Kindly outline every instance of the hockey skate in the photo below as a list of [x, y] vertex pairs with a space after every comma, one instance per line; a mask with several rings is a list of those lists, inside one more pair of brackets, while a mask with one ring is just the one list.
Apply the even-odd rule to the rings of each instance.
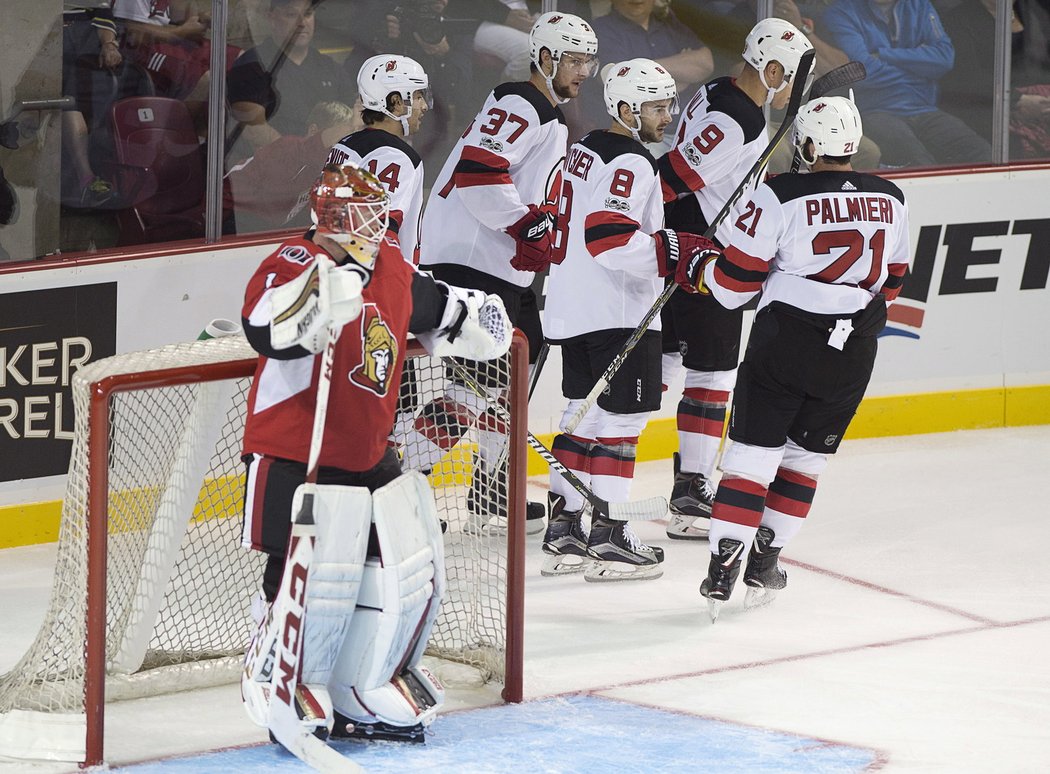
[[699, 473], [682, 473], [680, 455], [676, 452], [673, 457], [674, 465], [674, 482], [669, 503], [670, 515], [666, 532], [669, 538], [680, 540], [706, 540], [709, 532], [711, 515], [715, 492], [709, 479]]
[[581, 572], [590, 561], [587, 552], [588, 534], [584, 531], [582, 522], [583, 510], [575, 511], [564, 511], [565, 497], [549, 492], [550, 515], [543, 541], [542, 549], [546, 556], [540, 571], [543, 576], [554, 576]]
[[336, 711], [335, 716], [335, 722], [331, 735], [331, 739], [347, 739], [401, 742], [405, 743], [422, 744], [426, 743], [425, 730], [422, 724], [416, 724], [412, 726], [395, 726], [379, 721], [364, 723], [357, 722]]
[[758, 529], [754, 543], [749, 552], [747, 567], [744, 576], [744, 583], [748, 587], [745, 602], [745, 609], [751, 609], [767, 605], [773, 601], [779, 590], [785, 588], [787, 583], [787, 572], [780, 567], [778, 560], [781, 548], [770, 547], [775, 535], [772, 529], [763, 526]]
[[711, 556], [707, 578], [701, 583], [700, 592], [708, 601], [708, 609], [712, 622], [717, 620], [721, 607], [730, 597], [741, 567], [744, 544], [739, 540], [724, 538], [719, 541], [719, 554]]
[[594, 560], [584, 571], [585, 580], [591, 582], [602, 582], [632, 580], [647, 580], [659, 578], [664, 573], [661, 564], [664, 559], [663, 548], [646, 546], [637, 537], [626, 522], [616, 521], [595, 517], [592, 522], [587, 551]]
[[[475, 457], [471, 485], [467, 495], [467, 508], [469, 515], [463, 530], [471, 534], [486, 535], [506, 535], [507, 521], [505, 514], [506, 508], [507, 488], [505, 471], [507, 466], [506, 459], [501, 465], [504, 475], [492, 477], [485, 464]], [[527, 502], [525, 531], [527, 535], [537, 534], [543, 531], [546, 510], [541, 502]]]

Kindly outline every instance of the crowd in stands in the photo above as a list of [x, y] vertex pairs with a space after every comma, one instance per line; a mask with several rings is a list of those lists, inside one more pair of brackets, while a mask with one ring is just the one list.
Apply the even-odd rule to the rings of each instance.
[[[224, 231], [234, 234], [303, 224], [301, 214], [289, 217], [331, 138], [361, 126], [355, 79], [362, 62], [377, 54], [402, 54], [417, 60], [429, 75], [434, 104], [411, 143], [434, 174], [490, 88], [499, 82], [529, 78], [529, 30], [541, 6], [537, 0], [230, 0], [227, 41]], [[864, 118], [865, 137], [855, 162], [859, 168], [884, 169], [936, 165], [974, 165], [992, 162], [996, 0], [774, 0], [773, 14], [794, 24], [809, 37], [817, 51], [817, 75], [853, 59], [866, 65], [867, 78], [853, 87]], [[115, 102], [136, 96], [181, 101], [201, 143], [213, 141], [208, 124], [211, 53], [211, 0], [84, 0], [65, 3], [63, 17], [62, 94], [74, 98], [62, 115], [62, 208], [105, 215], [138, 206], [155, 191], [118, 161], [111, 109]], [[558, 9], [590, 19], [598, 36], [602, 64], [641, 56], [657, 60], [673, 76], [684, 106], [701, 83], [721, 74], [734, 75], [744, 37], [759, 13], [755, 0], [561, 0]], [[1009, 160], [1050, 156], [1050, 71], [1042, 60], [1046, 44], [1037, 34], [1048, 26], [1039, 3], [1017, 0], [1011, 25], [1014, 63], [1009, 100]], [[599, 78], [585, 82], [581, 98], [564, 108], [572, 141], [606, 121]], [[669, 130], [662, 145], [650, 148], [657, 156], [675, 140]], [[775, 158], [772, 172], [785, 170], [789, 158]], [[186, 238], [201, 238], [200, 227], [187, 225]], [[115, 233], [114, 244], [136, 238]]]

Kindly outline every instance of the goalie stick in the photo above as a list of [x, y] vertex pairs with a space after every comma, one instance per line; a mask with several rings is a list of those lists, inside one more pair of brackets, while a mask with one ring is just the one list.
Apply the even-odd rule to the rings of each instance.
[[[835, 89], [847, 86], [864, 79], [866, 75], [866, 69], [863, 63], [858, 61], [850, 61], [826, 73], [814, 82], [810, 90], [809, 99], [816, 99], [825, 95]], [[801, 165], [801, 151], [795, 147], [790, 169], [790, 173], [797, 173]]]
[[[667, 515], [667, 499], [659, 496], [629, 502], [611, 503], [599, 497], [555, 457], [552, 452], [537, 439], [533, 433], [527, 432], [527, 443], [550, 467], [562, 475], [565, 480], [590, 503], [595, 512], [615, 521], [629, 521], [633, 520], [650, 521], [663, 518]], [[463, 366], [449, 358], [444, 360], [466, 387], [487, 401], [492, 409], [505, 421], [510, 422], [509, 412], [473, 379]]]
[[305, 483], [300, 510], [295, 516], [290, 536], [288, 554], [278, 593], [274, 601], [274, 609], [282, 612], [271, 683], [267, 723], [273, 738], [293, 755], [319, 772], [335, 774], [362, 774], [362, 768], [329, 746], [321, 739], [302, 726], [296, 706], [302, 658], [302, 645], [305, 629], [306, 585], [317, 533], [314, 512], [320, 453], [326, 420], [335, 348], [340, 329], [329, 326], [319, 376]]
[[[719, 226], [729, 214], [736, 203], [761, 175], [770, 158], [790, 128], [800, 108], [809, 73], [812, 68], [815, 50], [811, 49], [803, 54], [797, 67], [785, 116], [773, 137], [755, 163], [729, 197], [702, 235], [711, 240]], [[616, 355], [597, 382], [569, 420], [562, 432], [572, 433], [609, 384], [611, 380], [653, 322], [678, 286], [670, 281], [628, 339], [620, 353]]]

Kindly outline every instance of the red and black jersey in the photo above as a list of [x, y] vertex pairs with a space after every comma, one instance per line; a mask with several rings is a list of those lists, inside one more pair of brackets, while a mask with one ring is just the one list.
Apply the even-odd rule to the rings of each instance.
[[390, 199], [389, 228], [397, 237], [405, 260], [415, 263], [421, 213], [424, 171], [421, 157], [403, 138], [381, 129], [366, 128], [341, 139], [330, 149], [326, 163], [342, 164], [349, 161], [367, 169], [378, 178], [386, 190]]
[[760, 308], [776, 300], [815, 314], [849, 315], [867, 307], [872, 298], [881, 291], [891, 301], [899, 292], [910, 258], [908, 207], [903, 194], [896, 184], [873, 175], [855, 172], [827, 171], [809, 174], [783, 174], [761, 185], [731, 220], [730, 244], [716, 262], [707, 266], [704, 279], [719, 302], [732, 309], [742, 305], [761, 291]]
[[[327, 418], [319, 464], [348, 471], [366, 471], [377, 465], [385, 450], [395, 414], [408, 332], [434, 329], [444, 307], [444, 294], [429, 276], [417, 273], [402, 257], [395, 241], [383, 240], [372, 277], [363, 293], [364, 307], [361, 316], [344, 327], [337, 343]], [[304, 237], [286, 241], [260, 265], [248, 283], [242, 314], [247, 336], [260, 355], [250, 392], [243, 451], [306, 463], [308, 456], [321, 358], [298, 347], [276, 352], [269, 346], [270, 296], [272, 289], [291, 280], [310, 267], [318, 255], [328, 255], [322, 248]]]
[[[544, 311], [544, 333], [550, 339], [561, 340], [595, 331], [636, 328], [663, 288], [663, 281], [659, 278], [653, 233], [663, 227], [663, 204], [656, 162], [645, 146], [632, 138], [607, 131], [593, 131], [571, 147], [562, 168], [555, 253], [564, 254], [564, 261], [551, 267]], [[652, 327], [659, 330], [659, 320]]]

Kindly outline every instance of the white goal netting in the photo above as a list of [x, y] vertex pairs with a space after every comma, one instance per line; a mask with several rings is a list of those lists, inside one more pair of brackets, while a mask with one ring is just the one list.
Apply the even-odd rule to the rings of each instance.
[[[248, 606], [260, 583], [263, 555], [239, 547], [245, 474], [240, 449], [246, 401], [255, 355], [242, 336], [176, 345], [99, 360], [76, 372], [72, 387], [76, 421], [50, 604], [38, 635], [21, 661], [0, 680], [0, 755], [85, 761], [85, 735], [90, 736], [91, 684], [102, 677], [91, 664], [103, 664], [102, 648], [89, 648], [91, 625], [99, 633], [104, 609], [104, 680], [107, 701], [231, 682], [239, 678], [241, 656], [253, 628]], [[524, 465], [515, 459], [524, 442], [507, 443], [511, 463], [490, 478], [472, 475], [478, 430], [472, 428], [431, 473], [439, 513], [448, 526], [445, 549], [448, 592], [427, 652], [473, 666], [485, 681], [507, 679], [508, 607], [508, 559], [520, 530], [506, 527], [509, 497], [524, 500]], [[446, 368], [413, 347], [414, 406], [417, 411], [446, 388]], [[89, 592], [89, 566], [104, 569], [104, 605], [99, 593]], [[488, 371], [510, 386], [512, 356]], [[490, 512], [483, 520], [467, 503], [468, 496], [478, 497], [478, 486]], [[91, 421], [92, 395], [101, 393], [114, 386], [110, 396]], [[105, 552], [90, 551], [90, 533], [105, 537]], [[520, 590], [512, 580], [510, 608], [520, 608]], [[513, 486], [510, 471], [521, 471]]]

